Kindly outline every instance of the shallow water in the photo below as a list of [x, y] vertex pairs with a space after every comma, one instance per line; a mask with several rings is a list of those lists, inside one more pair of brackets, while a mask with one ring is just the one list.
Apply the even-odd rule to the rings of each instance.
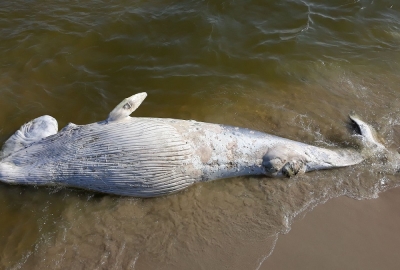
[[[24, 123], [40, 115], [49, 114], [57, 119], [61, 128], [68, 123], [85, 124], [105, 119], [114, 106], [124, 98], [138, 92], [146, 91], [150, 95], [133, 115], [140, 117], [169, 117], [241, 126], [324, 147], [355, 147], [355, 141], [348, 129], [347, 114], [354, 110], [366, 121], [373, 125], [392, 151], [396, 151], [400, 144], [399, 84], [400, 6], [394, 1], [315, 0], [311, 1], [243, 1], [112, 1], [1, 1], [0, 8], [0, 144]], [[140, 199], [103, 195], [72, 189], [0, 185], [0, 264], [2, 268], [19, 269], [94, 269], [222, 269], [258, 269], [272, 252], [279, 234], [288, 232], [294, 219], [329, 199], [343, 195], [359, 199], [376, 198], [380, 192], [400, 185], [400, 180], [395, 168], [378, 160], [371, 160], [350, 168], [316, 172], [288, 179], [238, 178], [199, 184], [179, 193], [155, 199]]]

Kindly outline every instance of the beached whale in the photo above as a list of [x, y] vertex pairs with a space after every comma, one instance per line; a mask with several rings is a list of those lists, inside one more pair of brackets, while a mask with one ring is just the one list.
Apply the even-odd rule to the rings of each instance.
[[[26, 123], [13, 135], [5, 143], [0, 154], [0, 180], [6, 183], [36, 185], [63, 185], [114, 194], [141, 197], [153, 197], [179, 191], [197, 182], [208, 181], [223, 178], [248, 175], [264, 175], [272, 177], [289, 176], [316, 170], [348, 166], [362, 162], [366, 156], [354, 149], [326, 149], [243, 128], [185, 120], [154, 118], [138, 118], [129, 116], [145, 99], [147, 93], [139, 93], [124, 100], [110, 113], [107, 120], [86, 125], [76, 125], [71, 123], [58, 132], [57, 120], [49, 116], [43, 116]], [[385, 148], [375, 139], [372, 129], [357, 117], [351, 115], [365, 147], [378, 149]]]

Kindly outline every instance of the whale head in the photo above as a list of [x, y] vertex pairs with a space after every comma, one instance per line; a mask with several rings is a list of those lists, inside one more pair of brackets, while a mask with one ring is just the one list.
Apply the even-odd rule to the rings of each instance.
[[3, 158], [31, 144], [49, 136], [56, 134], [58, 131], [58, 125], [57, 121], [53, 117], [46, 115], [39, 117], [34, 119], [22, 125], [20, 129], [15, 132], [4, 144], [2, 149], [0, 152], [0, 158]]

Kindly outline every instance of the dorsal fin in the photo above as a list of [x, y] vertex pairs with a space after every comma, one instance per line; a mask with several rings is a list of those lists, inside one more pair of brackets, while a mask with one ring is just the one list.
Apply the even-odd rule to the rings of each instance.
[[53, 117], [46, 115], [39, 117], [34, 119], [22, 125], [20, 129], [15, 132], [4, 144], [0, 153], [0, 158], [3, 158], [31, 144], [49, 136], [57, 133], [58, 129], [58, 125], [57, 121]]
[[126, 98], [113, 109], [110, 113], [108, 117], [107, 122], [120, 121], [129, 118], [129, 115], [138, 108], [143, 101], [147, 96], [147, 92], [143, 92], [134, 95], [130, 97]]

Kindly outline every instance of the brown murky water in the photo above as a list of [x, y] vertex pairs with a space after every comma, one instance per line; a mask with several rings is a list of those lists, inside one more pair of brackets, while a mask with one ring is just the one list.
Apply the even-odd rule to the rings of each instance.
[[[85, 124], [105, 119], [112, 108], [124, 98], [138, 92], [145, 91], [150, 95], [133, 115], [149, 117], [167, 117], [227, 124], [255, 129], [295, 140], [326, 147], [351, 147], [355, 145], [347, 124], [347, 114], [353, 110], [375, 127], [387, 146], [395, 152], [400, 145], [400, 76], [398, 72], [400, 64], [400, 5], [394, 1], [313, 0], [255, 1], [112, 1], [1, 1], [0, 7], [0, 144], [25, 122], [44, 114], [53, 115], [62, 127], [68, 123]], [[2, 268], [17, 269], [178, 269], [258, 269], [273, 251], [278, 235], [289, 231], [293, 220], [324, 201], [343, 195], [358, 199], [376, 198], [380, 192], [399, 186], [400, 179], [391, 165], [371, 160], [352, 168], [315, 172], [289, 179], [237, 178], [199, 184], [174, 195], [152, 199], [138, 199], [104, 195], [64, 188], [43, 188], [0, 185], [0, 264]]]

